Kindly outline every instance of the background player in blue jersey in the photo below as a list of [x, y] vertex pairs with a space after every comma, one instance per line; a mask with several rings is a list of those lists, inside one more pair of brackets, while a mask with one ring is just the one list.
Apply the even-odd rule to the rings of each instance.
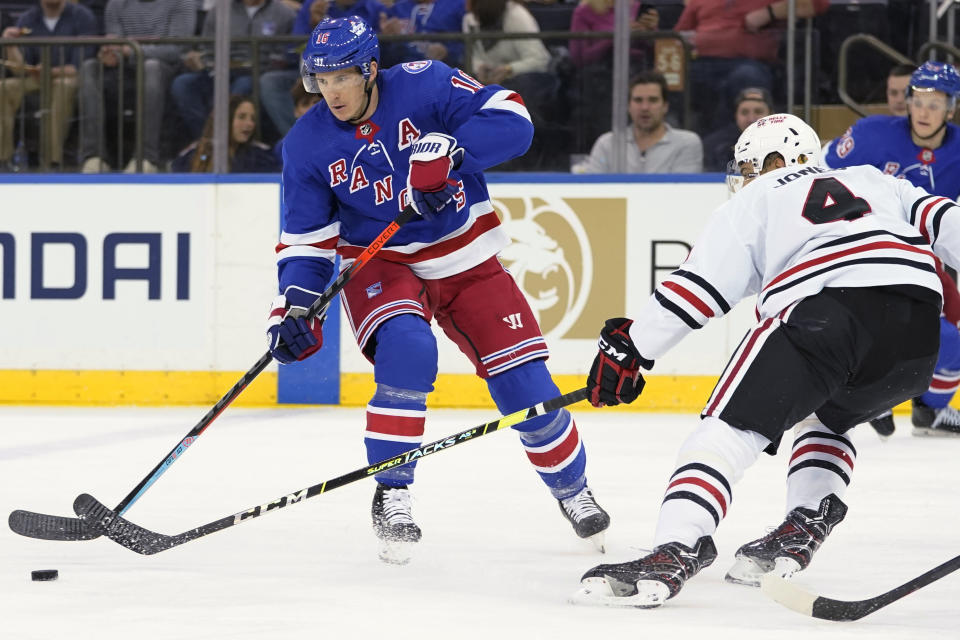
[[[496, 254], [510, 243], [488, 196], [483, 170], [524, 153], [534, 132], [521, 96], [496, 85], [484, 86], [468, 75], [437, 61], [417, 61], [386, 69], [379, 68], [379, 41], [368, 25], [355, 16], [319, 23], [303, 54], [301, 72], [305, 88], [324, 97], [295, 123], [283, 146], [282, 229], [278, 253], [279, 292], [268, 325], [271, 353], [283, 364], [303, 359], [320, 348], [322, 320], [306, 321], [302, 315], [330, 280], [336, 253], [347, 266], [409, 202], [421, 214], [399, 230], [362, 271], [357, 271], [343, 290], [343, 305], [361, 351], [373, 364], [377, 389], [367, 408], [365, 443], [370, 463], [419, 446], [423, 436], [427, 395], [433, 390], [438, 366], [437, 343], [429, 325], [432, 318], [473, 364], [501, 412], [513, 412], [559, 395], [544, 363], [548, 353], [535, 317], [512, 277], [500, 264]], [[599, 547], [610, 517], [596, 503], [585, 479], [586, 454], [570, 413], [561, 409], [516, 426], [528, 457], [580, 537], [592, 539]], [[374, 533], [384, 541], [381, 559], [403, 563], [422, 534], [412, 517], [410, 491], [415, 464], [379, 472], [372, 510]]]
[[[951, 64], [927, 61], [911, 75], [907, 92], [908, 114], [902, 117], [882, 115], [869, 116], [857, 122], [846, 133], [829, 144], [824, 161], [831, 169], [868, 163], [888, 174], [903, 178], [935, 195], [944, 197], [916, 215], [935, 215], [947, 200], [960, 197], [960, 127], [950, 122], [955, 112], [957, 96], [960, 92], [960, 75]], [[955, 318], [941, 317], [941, 350], [929, 391], [913, 401], [912, 420], [915, 435], [945, 435], [960, 436], [960, 412], [948, 406], [960, 383], [960, 337]], [[870, 422], [880, 435], [888, 436], [894, 432], [893, 414], [888, 413]], [[941, 270], [943, 288], [956, 292], [956, 283]]]

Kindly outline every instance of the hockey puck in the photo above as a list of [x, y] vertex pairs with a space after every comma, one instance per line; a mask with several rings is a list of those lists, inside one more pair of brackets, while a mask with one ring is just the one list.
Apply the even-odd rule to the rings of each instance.
[[31, 572], [31, 579], [34, 581], [52, 581], [58, 579], [58, 570], [52, 569], [54, 570], [36, 570]]

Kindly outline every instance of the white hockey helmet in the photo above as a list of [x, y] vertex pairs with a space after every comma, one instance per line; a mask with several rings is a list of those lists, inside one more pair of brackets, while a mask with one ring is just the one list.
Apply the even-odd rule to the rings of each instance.
[[745, 162], [752, 162], [757, 174], [762, 170], [764, 160], [770, 153], [777, 152], [783, 157], [787, 167], [798, 165], [819, 165], [821, 161], [821, 145], [819, 137], [813, 129], [800, 118], [791, 114], [779, 113], [761, 118], [746, 128], [740, 136], [735, 146], [734, 155], [735, 162], [738, 167]]

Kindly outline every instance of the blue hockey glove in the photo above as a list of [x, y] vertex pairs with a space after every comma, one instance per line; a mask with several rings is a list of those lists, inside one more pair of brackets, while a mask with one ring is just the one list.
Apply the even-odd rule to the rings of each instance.
[[414, 142], [410, 159], [410, 167], [408, 177], [408, 186], [411, 203], [421, 216], [428, 217], [441, 210], [452, 200], [459, 189], [457, 181], [449, 177], [450, 171], [458, 167], [463, 160], [464, 150], [457, 146], [456, 138], [440, 133], [429, 133]]
[[275, 359], [284, 364], [288, 364], [305, 359], [320, 349], [323, 343], [322, 326], [326, 316], [325, 309], [320, 316], [307, 320], [305, 316], [309, 307], [319, 294], [291, 286], [285, 293], [276, 297], [272, 303], [267, 326], [268, 348]]
[[638, 369], [642, 364], [648, 368], [652, 366], [652, 362], [643, 358], [639, 353], [629, 335], [629, 329], [633, 321], [625, 318], [613, 318], [606, 321], [598, 342], [598, 353], [591, 367], [587, 382], [588, 398], [594, 407], [610, 406], [622, 403], [631, 403], [641, 394], [645, 381]]

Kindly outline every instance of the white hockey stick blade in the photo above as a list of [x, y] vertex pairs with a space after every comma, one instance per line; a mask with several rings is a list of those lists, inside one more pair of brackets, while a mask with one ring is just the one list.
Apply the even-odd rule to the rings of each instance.
[[795, 584], [771, 572], [763, 575], [760, 579], [760, 586], [761, 592], [783, 606], [806, 616], [813, 616], [813, 605], [817, 596], [806, 591]]

